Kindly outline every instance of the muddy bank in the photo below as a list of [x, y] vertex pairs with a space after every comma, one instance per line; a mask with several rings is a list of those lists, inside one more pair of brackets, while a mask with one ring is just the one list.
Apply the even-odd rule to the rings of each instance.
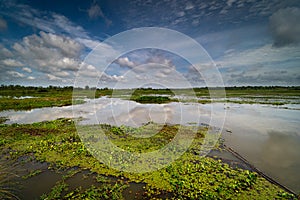
[[[51, 193], [57, 192], [61, 192], [60, 196], [64, 196], [69, 193], [75, 191], [85, 191], [92, 187], [104, 187], [113, 188], [116, 184], [124, 186], [121, 192], [125, 200], [138, 199], [144, 199], [145, 195], [145, 183], [128, 182], [128, 180], [123, 177], [105, 176], [96, 174], [96, 173], [76, 167], [64, 169], [59, 169], [48, 163], [44, 162], [42, 163], [31, 159], [31, 158], [25, 156], [15, 161], [7, 161], [11, 166], [15, 166], [11, 170], [14, 172], [15, 176], [11, 177], [10, 181], [14, 183], [16, 190], [15, 194], [22, 200], [27, 200], [40, 199]], [[56, 187], [62, 183], [68, 186], [61, 191]]]

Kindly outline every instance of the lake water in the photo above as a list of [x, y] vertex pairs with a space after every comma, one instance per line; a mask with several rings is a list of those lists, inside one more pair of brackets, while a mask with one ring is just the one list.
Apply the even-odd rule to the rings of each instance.
[[106, 123], [116, 125], [120, 125], [139, 126], [150, 121], [160, 123], [187, 124], [208, 124], [212, 126], [223, 127], [223, 132], [222, 136], [225, 140], [225, 144], [231, 147], [248, 160], [252, 164], [282, 184], [288, 187], [296, 192], [300, 192], [300, 134], [299, 130], [300, 126], [300, 105], [296, 104], [277, 106], [258, 104], [231, 104], [217, 103], [209, 104], [187, 103], [151, 104], [141, 104], [131, 101], [118, 99], [100, 98], [101, 99], [89, 100], [84, 104], [71, 106], [34, 109], [29, 111], [6, 111], [0, 112], [0, 116], [8, 117], [10, 119], [5, 123], [30, 123], [61, 118], [83, 117], [81, 124], [91, 124]]

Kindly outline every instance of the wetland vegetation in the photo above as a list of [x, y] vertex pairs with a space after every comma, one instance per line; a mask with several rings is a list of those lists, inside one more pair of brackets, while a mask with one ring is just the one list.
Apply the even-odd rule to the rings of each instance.
[[[12, 179], [15, 174], [14, 168], [6, 167], [12, 162], [17, 163], [20, 167], [29, 162], [46, 163], [49, 170], [62, 170], [67, 172], [52, 186], [37, 198], [47, 199], [126, 199], [126, 190], [130, 185], [141, 184], [139, 199], [269, 199], [297, 199], [294, 195], [272, 184], [255, 172], [238, 168], [232, 168], [218, 158], [204, 157], [199, 157], [199, 150], [208, 127], [200, 127], [189, 149], [177, 160], [168, 166], [156, 171], [139, 174], [120, 171], [110, 168], [93, 157], [81, 140], [77, 133], [74, 121], [79, 119], [60, 119], [29, 124], [4, 124], [8, 118], [0, 117], [0, 144], [1, 158], [0, 179], [0, 198], [17, 198], [18, 192], [14, 190], [15, 186], [22, 183], [13, 182]], [[226, 96], [232, 99], [222, 99], [210, 100], [208, 88], [181, 89], [156, 89], [148, 88], [113, 90], [108, 88], [99, 89], [91, 88], [56, 87], [52, 86], [47, 87], [1, 86], [0, 95], [0, 110], [29, 110], [35, 108], [70, 105], [74, 103], [83, 103], [86, 98], [96, 98], [104, 96], [128, 99], [141, 103], [168, 103], [176, 101], [195, 101], [200, 103], [223, 102], [252, 103], [264, 103], [278, 105], [292, 102], [299, 103], [300, 87], [238, 87], [226, 88]], [[84, 130], [98, 125], [113, 143], [119, 147], [128, 151], [142, 153], [157, 150], [169, 143], [176, 134], [179, 128], [183, 128], [188, 135], [190, 127], [179, 125], [162, 125], [150, 122], [143, 126], [135, 128], [127, 126], [114, 126], [105, 124], [95, 125], [80, 125]], [[74, 187], [68, 181], [77, 174], [85, 170], [89, 171], [94, 182], [86, 187], [80, 186]], [[46, 171], [38, 168], [20, 176], [25, 181], [42, 175]], [[151, 135], [155, 130], [159, 132], [152, 137], [134, 137], [131, 135], [147, 134]], [[194, 94], [197, 99], [181, 99], [177, 96], [189, 96]], [[72, 96], [74, 91], [80, 94], [80, 98]], [[215, 92], [221, 88], [214, 88]]]
[[[44, 199], [84, 199], [88, 198], [93, 199], [120, 199], [124, 198], [122, 191], [131, 183], [141, 183], [145, 184], [141, 198], [147, 199], [156, 198], [183, 199], [285, 199], [297, 198], [291, 194], [270, 183], [256, 173], [246, 170], [232, 168], [218, 159], [214, 159], [207, 157], [200, 157], [197, 152], [202, 142], [207, 129], [203, 127], [198, 131], [194, 140], [188, 151], [179, 159], [170, 165], [157, 171], [140, 174], [123, 172], [112, 169], [101, 163], [97, 160], [89, 153], [77, 134], [73, 119], [59, 119], [58, 120], [29, 124], [13, 124], [11, 125], [1, 124], [0, 129], [0, 148], [3, 159], [12, 160], [17, 160], [23, 157], [27, 157], [27, 162], [37, 161], [42, 163], [46, 162], [52, 170], [59, 169], [70, 169], [75, 168], [81, 170], [88, 170], [100, 177], [99, 181], [105, 182], [105, 177], [115, 177], [117, 181], [99, 185], [96, 184], [84, 189], [79, 187], [71, 189], [67, 186], [66, 179], [74, 175], [74, 173], [69, 173], [68, 177], [64, 177], [39, 198]], [[105, 133], [115, 144], [122, 148], [135, 152], [145, 152], [157, 149], [165, 145], [176, 133], [180, 125], [164, 125], [154, 137], [148, 138], [139, 138], [133, 137], [128, 133], [140, 133], [146, 131], [154, 130], [159, 125], [150, 123], [151, 128], [147, 128], [143, 127], [135, 128], [124, 126], [119, 127], [108, 125], [98, 125], [106, 129]], [[38, 171], [32, 171], [26, 176], [27, 180], [44, 172]], [[83, 125], [87, 127], [92, 125]]]
[[139, 97], [134, 97], [130, 99], [139, 103], [156, 103], [160, 104], [163, 103], [167, 103], [172, 102], [172, 99], [168, 98], [170, 97], [164, 96], [137, 96]]
[[[244, 103], [251, 104], [256, 103], [263, 104], [282, 105], [290, 103], [299, 103], [300, 93], [300, 87], [229, 87], [225, 88], [226, 94], [226, 98], [214, 99], [210, 99], [210, 92], [213, 93], [223, 90], [223, 88], [204, 88], [182, 89], [158, 89], [148, 88], [126, 89], [114, 89], [105, 88], [99, 89], [86, 87], [84, 88], [63, 87], [53, 86], [46, 87], [16, 86], [12, 85], [8, 86], [1, 85], [0, 88], [0, 111], [7, 110], [28, 110], [36, 108], [59, 106], [65, 106], [75, 104], [84, 103], [84, 98], [98, 98], [102, 96], [106, 96], [116, 98], [129, 99], [141, 103], [153, 103], [186, 102], [210, 103], [215, 102]], [[80, 97], [73, 96], [73, 94], [80, 94]], [[194, 97], [186, 99], [183, 97]]]

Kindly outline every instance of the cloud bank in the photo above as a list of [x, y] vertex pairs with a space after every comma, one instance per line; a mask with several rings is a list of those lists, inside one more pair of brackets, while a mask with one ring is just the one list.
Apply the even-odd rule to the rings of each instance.
[[281, 47], [289, 45], [298, 44], [300, 43], [300, 9], [295, 7], [291, 7], [287, 8], [281, 9], [274, 13], [270, 18], [270, 27], [274, 41], [273, 45], [276, 47]]

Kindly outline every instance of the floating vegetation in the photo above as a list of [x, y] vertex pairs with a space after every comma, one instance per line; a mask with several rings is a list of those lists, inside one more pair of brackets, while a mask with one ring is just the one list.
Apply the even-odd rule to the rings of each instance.
[[[49, 193], [43, 195], [41, 198], [54, 199], [123, 199], [122, 192], [126, 187], [123, 180], [130, 182], [145, 183], [145, 192], [142, 196], [146, 199], [156, 198], [185, 199], [290, 199], [297, 199], [291, 194], [284, 191], [277, 186], [272, 184], [254, 172], [240, 169], [232, 169], [229, 165], [208, 157], [199, 157], [199, 150], [206, 132], [207, 128], [204, 127], [198, 130], [193, 142], [188, 150], [177, 160], [166, 167], [156, 171], [144, 173], [129, 173], [116, 170], [108, 167], [94, 158], [81, 141], [76, 132], [75, 126], [73, 121], [68, 119], [60, 119], [52, 121], [35, 123], [33, 124], [24, 124], [0, 125], [0, 151], [9, 159], [17, 159], [25, 155], [42, 162], [48, 162], [52, 167], [67, 169], [76, 167], [80, 169], [86, 169], [99, 175], [98, 181], [103, 182], [102, 186], [95, 185], [88, 188], [76, 188], [71, 190], [68, 185], [67, 179], [78, 172], [71, 173], [56, 183]], [[138, 128], [123, 126], [119, 127], [107, 125], [98, 125], [105, 129], [107, 135], [113, 143], [121, 148], [134, 152], [146, 152], [152, 150], [158, 149], [166, 145], [175, 134], [180, 125], [159, 125], [154, 123], [150, 123], [146, 125]], [[155, 130], [157, 126], [158, 134], [152, 137], [133, 137], [132, 134], [139, 134], [147, 132], [151, 129]], [[112, 183], [106, 181], [105, 176], [115, 177], [119, 181]], [[31, 175], [36, 175], [39, 171], [33, 171], [27, 177], [29, 180]], [[91, 127], [91, 125], [81, 125], [86, 129]], [[148, 164], [152, 166], [151, 160]]]
[[35, 176], [43, 172], [39, 169], [35, 170], [33, 170], [28, 173], [27, 175], [23, 175], [22, 177], [23, 179], [27, 179], [31, 177]]
[[52, 187], [50, 192], [43, 194], [40, 198], [41, 200], [48, 199], [77, 199], [81, 200], [86, 199], [103, 199], [116, 200], [123, 199], [123, 191], [129, 186], [124, 181], [120, 181], [114, 182], [104, 177], [96, 176], [90, 173], [86, 175], [81, 177], [82, 180], [88, 178], [92, 180], [92, 182], [89, 186], [84, 185], [76, 187], [70, 190], [71, 186], [68, 182], [70, 178], [74, 177], [76, 175], [83, 175], [77, 173], [81, 172], [77, 170], [70, 170], [67, 175], [63, 176], [61, 180], [57, 181], [55, 185]]

